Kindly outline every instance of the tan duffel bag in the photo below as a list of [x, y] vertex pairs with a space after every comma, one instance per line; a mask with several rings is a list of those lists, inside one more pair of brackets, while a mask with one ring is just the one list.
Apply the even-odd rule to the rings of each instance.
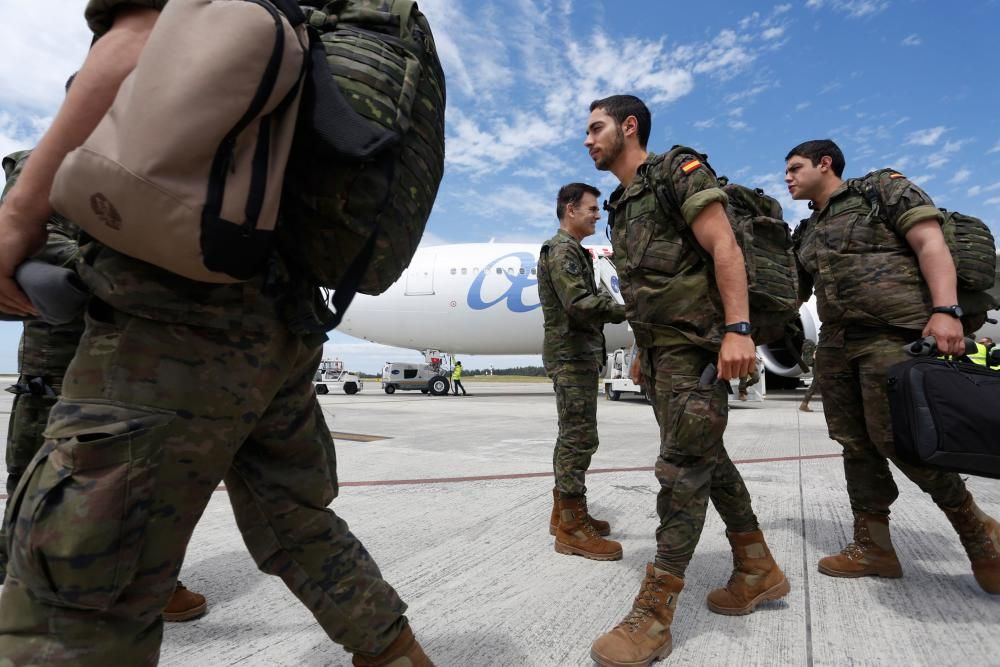
[[115, 250], [193, 280], [225, 284], [248, 279], [261, 271], [270, 251], [280, 203], [283, 178], [295, 130], [308, 40], [296, 2], [284, 0], [169, 0], [158, 19], [134, 71], [124, 81], [108, 113], [83, 145], [67, 156], [56, 174], [50, 199], [54, 208], [97, 240]]

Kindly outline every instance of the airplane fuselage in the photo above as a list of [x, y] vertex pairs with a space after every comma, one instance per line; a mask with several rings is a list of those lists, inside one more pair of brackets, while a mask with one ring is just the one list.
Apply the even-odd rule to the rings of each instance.
[[[339, 329], [345, 333], [384, 344], [420, 350], [435, 349], [464, 354], [539, 354], [543, 341], [543, 318], [537, 288], [537, 244], [492, 244], [461, 244], [420, 248], [403, 276], [384, 293], [376, 297], [358, 294]], [[608, 350], [629, 345], [633, 339], [625, 323], [605, 327]], [[595, 253], [609, 255], [610, 247], [588, 246]]]

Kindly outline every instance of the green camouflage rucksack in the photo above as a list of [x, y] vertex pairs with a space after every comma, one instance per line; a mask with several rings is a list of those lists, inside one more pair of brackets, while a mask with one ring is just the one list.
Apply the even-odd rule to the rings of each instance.
[[311, 36], [311, 64], [295, 144], [288, 171], [282, 205], [283, 221], [278, 227], [278, 242], [284, 257], [314, 283], [334, 290], [333, 302], [337, 322], [356, 291], [378, 295], [397, 280], [412, 258], [422, 235], [444, 172], [445, 80], [428, 23], [412, 0], [339, 0], [323, 3], [300, 0]]
[[[940, 209], [944, 217], [942, 232], [955, 264], [959, 302], [969, 319], [968, 326], [973, 329], [979, 328], [985, 320], [986, 312], [998, 307], [998, 301], [990, 292], [994, 287], [997, 274], [997, 251], [994, 238], [989, 228], [981, 219], [957, 212]], [[848, 182], [848, 187], [861, 194], [871, 206], [870, 218], [879, 222], [884, 219], [886, 203], [892, 204], [898, 193], [888, 186], [902, 175], [889, 168], [874, 171], [859, 179], [853, 179]]]
[[[724, 177], [717, 179], [729, 198], [727, 213], [735, 236], [744, 256], [747, 278], [750, 315], [754, 342], [758, 344], [769, 344], [783, 339], [799, 315], [798, 278], [790, 229], [783, 219], [780, 204], [761, 190], [731, 183]], [[704, 166], [710, 170], [707, 156], [687, 147], [674, 146], [664, 159], [669, 165], [679, 153], [689, 153], [698, 156]], [[709, 267], [713, 267], [712, 259], [694, 238], [689, 226], [685, 224], [680, 229]], [[672, 179], [663, 179], [665, 187], [652, 187], [659, 198], [665, 194], [671, 201], [677, 201]], [[661, 198], [661, 205], [667, 210], [666, 204]]]

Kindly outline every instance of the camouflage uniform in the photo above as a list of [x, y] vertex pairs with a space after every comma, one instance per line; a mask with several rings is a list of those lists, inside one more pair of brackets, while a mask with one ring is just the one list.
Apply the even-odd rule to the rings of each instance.
[[[701, 386], [699, 379], [706, 366], [715, 362], [723, 335], [724, 313], [713, 273], [694, 246], [691, 234], [682, 233], [710, 203], [728, 201], [713, 175], [691, 154], [676, 154], [671, 161], [651, 152], [630, 185], [616, 189], [611, 198], [614, 256], [629, 319], [641, 350], [640, 364], [660, 430], [660, 452], [654, 470], [661, 487], [657, 499], [658, 518], [656, 567], [682, 578], [702, 532], [709, 498], [732, 534], [759, 530], [746, 486], [724, 447], [723, 437], [728, 417], [728, 398], [724, 383]], [[672, 179], [677, 201], [664, 211], [651, 187], [663, 188], [665, 179]]]
[[559, 426], [559, 433], [554, 450], [553, 461], [556, 488], [563, 496], [580, 496], [586, 493], [585, 476], [598, 445], [596, 410], [598, 376], [606, 357], [603, 329], [605, 322], [622, 322], [625, 316], [624, 307], [616, 303], [611, 295], [599, 292], [595, 282], [592, 258], [579, 242], [565, 230], [560, 229], [555, 236], [543, 244], [538, 263], [538, 284], [544, 319], [543, 364], [554, 385]]
[[830, 435], [842, 445], [848, 492], [853, 511], [887, 516], [898, 492], [887, 462], [892, 461], [904, 474], [930, 495], [940, 507], [954, 509], [966, 499], [965, 485], [957, 474], [913, 467], [895, 458], [886, 387], [888, 367], [909, 357], [902, 350], [903, 345], [920, 337], [932, 307], [929, 291], [914, 254], [904, 237], [916, 222], [943, 219], [928, 195], [900, 174], [884, 173], [879, 178], [886, 210], [879, 220], [870, 219], [870, 203], [849, 181], [832, 194], [828, 203], [800, 225], [794, 236], [804, 297], [815, 287], [819, 317], [823, 322], [816, 357], [816, 375]]
[[[36, 319], [25, 321], [18, 354], [18, 382], [6, 390], [15, 394], [9, 422], [6, 455], [7, 476], [6, 487], [8, 498], [12, 495], [17, 484], [32, 458], [43, 443], [43, 432], [49, 412], [60, 392], [65, 371], [72, 359], [83, 331], [83, 317], [76, 321], [60, 325], [51, 325]], [[53, 216], [47, 226], [49, 236], [45, 248], [34, 257], [58, 266], [74, 266], [79, 255], [77, 243], [78, 229], [60, 216]], [[1, 200], [16, 180], [30, 152], [22, 151], [3, 158], [3, 166], [7, 179]], [[0, 528], [0, 583], [4, 581], [7, 561], [6, 532]]]
[[[92, 243], [87, 246], [78, 271], [92, 293], [85, 331], [46, 430], [46, 442], [31, 463], [6, 511], [12, 546], [8, 576], [0, 601], [0, 657], [1, 664], [150, 665], [157, 661], [162, 634], [161, 612], [170, 597], [192, 530], [223, 479], [245, 543], [261, 570], [281, 577], [332, 638], [353, 653], [375, 655], [390, 645], [406, 625], [405, 606], [346, 523], [327, 507], [337, 494], [333, 442], [311, 383], [321, 358], [323, 336], [307, 332], [321, 330], [326, 314], [317, 304], [320, 291], [293, 278], [276, 256], [263, 276], [237, 285], [209, 285], [189, 281]], [[107, 11], [130, 0], [90, 0], [86, 13], [96, 33], [110, 24]]]

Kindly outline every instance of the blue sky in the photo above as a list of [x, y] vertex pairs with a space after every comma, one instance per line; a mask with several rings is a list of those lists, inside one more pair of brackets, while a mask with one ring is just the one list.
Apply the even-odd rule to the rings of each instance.
[[[447, 171], [424, 242], [544, 241], [555, 227], [553, 198], [560, 184], [577, 180], [593, 182], [607, 194], [616, 185], [608, 174], [596, 173], [581, 143], [590, 100], [609, 94], [628, 91], [645, 99], [653, 112], [652, 150], [683, 142], [708, 153], [715, 168], [741, 182], [766, 189], [781, 200], [791, 223], [806, 215], [804, 205], [788, 201], [782, 182], [783, 156], [794, 145], [809, 138], [831, 137], [845, 150], [848, 176], [891, 165], [921, 184], [940, 205], [978, 215], [1000, 233], [1000, 95], [997, 91], [999, 1], [947, 3], [936, 0], [792, 0], [788, 2], [717, 2], [550, 0], [421, 0], [420, 6], [430, 19], [448, 79]], [[0, 153], [33, 145], [57, 109], [65, 80], [81, 60], [89, 43], [80, 0], [5, 0], [0, 7], [0, 42], [6, 45], [0, 68]], [[334, 334], [327, 351], [364, 370], [377, 368], [385, 358], [408, 359], [416, 355]], [[0, 373], [15, 369], [18, 324], [0, 324]], [[538, 358], [467, 358], [466, 367], [536, 363]]]

